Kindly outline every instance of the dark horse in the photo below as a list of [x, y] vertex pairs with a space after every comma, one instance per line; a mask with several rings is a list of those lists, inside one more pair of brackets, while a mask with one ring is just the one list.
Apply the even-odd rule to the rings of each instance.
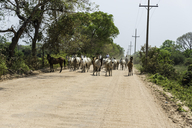
[[51, 57], [48, 53], [47, 56], [47, 58], [49, 62], [50, 66], [50, 72], [54, 72], [53, 65], [54, 64], [58, 64], [59, 63], [61, 68], [60, 72], [61, 74], [62, 68], [62, 64], [64, 61], [64, 68], [66, 63], [65, 59], [61, 58], [62, 57], [56, 58]]

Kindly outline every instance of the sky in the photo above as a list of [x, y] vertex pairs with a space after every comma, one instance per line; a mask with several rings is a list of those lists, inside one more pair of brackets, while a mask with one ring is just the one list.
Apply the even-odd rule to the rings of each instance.
[[[150, 0], [150, 5], [154, 5], [158, 4], [158, 6], [150, 9], [149, 32], [149, 45], [159, 47], [161, 46], [164, 41], [168, 39], [171, 40], [176, 41], [178, 37], [182, 36], [182, 35], [192, 31], [192, 15], [191, 17], [192, 9], [192, 0]], [[137, 29], [137, 36], [141, 36], [137, 38], [136, 47], [136, 51], [140, 50], [141, 46], [143, 46], [146, 42], [146, 37], [147, 15], [147, 9], [143, 7], [139, 7], [139, 4], [144, 5], [148, 5], [148, 0], [90, 0], [91, 2], [95, 2], [95, 4], [99, 5], [99, 10], [109, 14], [113, 15], [115, 26], [119, 29], [120, 33], [114, 40], [114, 43], [118, 44], [125, 49], [125, 55], [128, 49], [128, 45], [132, 42], [131, 54], [133, 54], [135, 45], [135, 38], [131, 36], [135, 36], [135, 29]], [[129, 53], [130, 55], [130, 50]]]
[[[191, 17], [192, 9], [192, 0], [150, 0], [150, 5], [154, 5], [158, 4], [158, 6], [150, 9], [149, 32], [149, 45], [159, 47], [161, 46], [164, 41], [168, 39], [171, 40], [176, 41], [178, 37], [182, 36], [182, 35], [192, 31], [192, 15]], [[135, 36], [135, 29], [137, 29], [137, 36], [141, 36], [137, 38], [136, 47], [136, 51], [140, 50], [141, 46], [143, 46], [146, 42], [146, 37], [147, 15], [147, 9], [143, 7], [139, 7], [139, 4], [144, 5], [148, 5], [148, 0], [90, 0], [90, 2], [95, 2], [95, 4], [99, 5], [99, 10], [109, 14], [113, 15], [115, 25], [119, 30], [120, 34], [114, 39], [114, 43], [118, 44], [125, 49], [125, 55], [128, 51], [128, 47], [132, 41], [131, 54], [135, 53], [134, 52], [135, 42], [135, 38], [131, 36]], [[9, 20], [5, 20], [6, 25], [0, 26], [1, 29], [6, 29], [11, 27], [12, 23], [17, 21], [14, 18], [8, 17]], [[20, 40], [19, 40], [19, 44], [26, 44]], [[130, 55], [130, 49], [129, 52]]]

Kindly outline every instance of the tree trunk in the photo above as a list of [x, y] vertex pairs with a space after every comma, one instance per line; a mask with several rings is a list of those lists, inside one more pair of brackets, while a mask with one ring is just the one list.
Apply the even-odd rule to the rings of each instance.
[[12, 39], [12, 42], [9, 47], [9, 57], [12, 57], [14, 54], [15, 46], [16, 48], [19, 39], [26, 27], [29, 22], [31, 21], [32, 17], [29, 17], [20, 28], [16, 33]]
[[32, 42], [32, 55], [33, 57], [36, 56], [36, 44], [38, 37], [39, 31], [43, 16], [44, 8], [44, 6], [41, 6], [41, 13], [39, 17], [39, 18], [34, 21], [35, 33], [34, 38]]
[[36, 56], [36, 44], [39, 32], [40, 24], [41, 23], [37, 23], [37, 25], [35, 27], [35, 32], [34, 39], [32, 41], [32, 55], [33, 57]]
[[15, 33], [13, 39], [12, 37], [12, 42], [9, 47], [9, 57], [12, 57], [14, 54], [14, 50], [17, 44], [20, 37], [28, 24], [32, 19], [37, 10], [40, 5], [39, 3], [33, 10], [31, 14], [31, 16], [30, 16], [25, 20], [23, 24], [17, 32]]

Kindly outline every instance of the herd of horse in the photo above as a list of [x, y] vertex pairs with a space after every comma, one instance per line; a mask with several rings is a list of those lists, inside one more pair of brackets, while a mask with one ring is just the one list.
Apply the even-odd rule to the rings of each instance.
[[[93, 65], [93, 74], [94, 76], [96, 72], [96, 76], [101, 74], [100, 73], [101, 69], [105, 68], [106, 74], [105, 73], [106, 77], [108, 72], [110, 77], [111, 75], [112, 77], [112, 70], [118, 70], [120, 64], [120, 68], [123, 70], [125, 70], [128, 66], [128, 76], [131, 75], [133, 75], [133, 57], [130, 57], [130, 59], [128, 62], [128, 57], [125, 57], [125, 59], [121, 58], [119, 61], [114, 58], [115, 57], [109, 58], [103, 58], [101, 55], [90, 58], [82, 55], [83, 56], [79, 57], [76, 55], [75, 55], [71, 57], [68, 56], [66, 57], [67, 61], [67, 65], [69, 70], [71, 71], [75, 71], [79, 69], [81, 69], [81, 72], [88, 72], [90, 68], [91, 65]], [[54, 72], [53, 65], [54, 64], [60, 64], [61, 69], [60, 70], [60, 74], [62, 71], [63, 65], [65, 68], [66, 62], [66, 60], [65, 59], [60, 57], [58, 58], [51, 57], [48, 53], [47, 55], [47, 60], [49, 61], [50, 67], [50, 72]]]

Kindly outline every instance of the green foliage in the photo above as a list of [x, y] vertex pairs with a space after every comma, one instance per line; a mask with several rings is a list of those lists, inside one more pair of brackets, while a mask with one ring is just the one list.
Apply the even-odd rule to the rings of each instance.
[[8, 42], [7, 41], [5, 37], [0, 35], [0, 44], [4, 43]]
[[36, 57], [29, 55], [31, 56], [28, 56], [24, 57], [24, 60], [26, 64], [30, 69], [35, 70], [40, 69], [42, 66], [42, 59], [38, 57], [34, 56]]
[[184, 65], [176, 65], [173, 67], [177, 70], [175, 71], [179, 73], [185, 73], [183, 72], [187, 71], [187, 67]]
[[[187, 87], [187, 88], [180, 85], [179, 81], [172, 80], [168, 79], [165, 77], [157, 73], [157, 74], [152, 75], [149, 77], [150, 81], [155, 83], [163, 87], [164, 90], [167, 91], [171, 92], [171, 93], [174, 97], [175, 98], [180, 100], [187, 106], [192, 110], [192, 85], [191, 87]], [[183, 111], [184, 111], [181, 106], [180, 104], [178, 110]]]
[[192, 64], [188, 66], [188, 71], [192, 71]]
[[192, 50], [186, 49], [183, 53], [186, 58], [188, 58], [192, 56]]
[[99, 11], [99, 12], [88, 13], [80, 12], [69, 15], [63, 15], [60, 17], [58, 22], [53, 23], [49, 30], [49, 34], [48, 36], [50, 41], [46, 45], [47, 49], [48, 47], [50, 51], [59, 51], [54, 54], [60, 53], [58, 52], [60, 51], [64, 51], [68, 53], [69, 55], [74, 54], [79, 54], [77, 55], [84, 54], [102, 54], [104, 47], [108, 44], [112, 44], [113, 46], [112, 45], [114, 51], [119, 51], [120, 54], [122, 54], [123, 49], [119, 49], [120, 47], [114, 45], [113, 40], [119, 33], [118, 29], [114, 24], [113, 20], [113, 16], [103, 12]]
[[167, 40], [164, 42], [163, 43], [160, 47], [160, 49], [166, 50], [170, 52], [170, 54], [171, 54], [169, 58], [172, 60], [173, 60], [174, 64], [176, 65], [184, 63], [185, 59], [185, 57], [180, 50], [180, 47], [182, 46], [175, 44], [175, 42], [170, 40]]
[[23, 69], [25, 71], [29, 71], [30, 70], [28, 66], [26, 65], [24, 60], [22, 58], [18, 57], [12, 57], [10, 61], [11, 61], [11, 67], [9, 67], [12, 71], [16, 72], [20, 69]]
[[[145, 47], [144, 45], [141, 49], [140, 54], [140, 58], [142, 65], [141, 72], [146, 72], [154, 74], [159, 73], [159, 74], [164, 76], [167, 77], [172, 78], [170, 77], [175, 78], [176, 74], [175, 70], [173, 66], [173, 62], [174, 61], [170, 60], [170, 55], [171, 55], [169, 51], [162, 49], [157, 48], [155, 47], [149, 48], [148, 52], [148, 56], [146, 59], [145, 53]], [[147, 64], [146, 66], [146, 61], [147, 59]]]
[[1, 53], [2, 49], [0, 49], [0, 76], [6, 74], [8, 67], [7, 69], [6, 62], [6, 57]]
[[134, 53], [133, 58], [134, 58], [133, 62], [135, 63], [133, 64], [140, 64], [140, 57], [139, 52], [135, 52], [137, 53]]
[[155, 74], [149, 77], [151, 80], [153, 82], [157, 84], [161, 83], [161, 81], [167, 81], [167, 78], [163, 76], [158, 73]]
[[187, 66], [191, 64], [192, 64], [192, 58], [188, 58], [186, 59], [184, 64]]
[[182, 81], [181, 81], [183, 86], [189, 86], [187, 87], [192, 86], [192, 64], [188, 66], [188, 70], [187, 71], [183, 76]]
[[171, 40], [168, 40], [164, 41], [162, 45], [161, 44], [160, 49], [164, 49], [170, 52], [171, 52], [174, 46], [175, 46], [175, 42]]
[[104, 56], [107, 54], [111, 55], [109, 56], [111, 57], [120, 58], [124, 56], [124, 49], [118, 45], [114, 43], [110, 44], [105, 44], [104, 47], [102, 47], [100, 52], [98, 53]]
[[173, 60], [175, 65], [182, 64], [185, 62], [185, 56], [179, 51], [177, 52], [172, 52], [170, 58], [172, 60]]

